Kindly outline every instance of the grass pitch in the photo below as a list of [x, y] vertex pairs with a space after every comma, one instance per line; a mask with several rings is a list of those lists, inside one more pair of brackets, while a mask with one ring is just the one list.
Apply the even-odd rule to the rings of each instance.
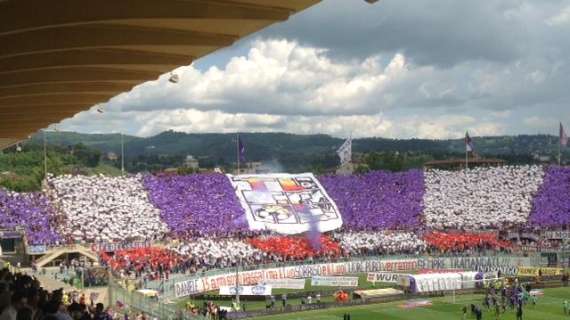
[[[482, 305], [483, 295], [462, 295], [456, 297], [456, 303], [452, 305], [450, 297], [440, 298], [431, 298], [432, 306], [405, 309], [400, 306], [406, 301], [341, 308], [336, 308], [324, 310], [302, 312], [255, 318], [259, 320], [333, 320], [343, 319], [344, 313], [350, 313], [352, 320], [378, 319], [411, 320], [462, 320], [462, 306], [471, 303]], [[564, 315], [563, 306], [563, 300], [570, 300], [570, 288], [553, 288], [544, 290], [544, 296], [540, 297], [536, 306], [526, 305], [524, 309], [523, 320], [549, 320], [570, 319], [570, 315]], [[506, 313], [500, 315], [499, 319], [506, 320], [516, 320], [515, 310], [507, 309]], [[494, 310], [488, 310], [484, 309], [483, 319], [496, 319]], [[476, 319], [469, 312], [467, 319]]]

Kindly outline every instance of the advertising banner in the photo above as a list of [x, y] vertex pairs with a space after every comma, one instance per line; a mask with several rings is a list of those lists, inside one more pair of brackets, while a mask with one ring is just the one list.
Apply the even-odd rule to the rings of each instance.
[[306, 283], [305, 279], [294, 279], [286, 278], [284, 279], [272, 279], [266, 280], [262, 283], [264, 284], [269, 285], [273, 288], [276, 289], [304, 289], [305, 287], [305, 283]]
[[201, 293], [208, 291], [204, 290], [204, 286], [202, 284], [202, 280], [198, 278], [193, 279], [175, 283], [174, 292], [176, 298], [184, 297]]
[[[317, 276], [322, 276], [326, 277], [352, 275], [361, 273], [398, 272], [402, 273], [426, 269], [442, 270], [457, 269], [485, 272], [501, 271], [503, 275], [516, 275], [519, 267], [531, 265], [531, 259], [527, 257], [510, 256], [492, 257], [420, 257], [412, 259], [391, 259], [381, 258], [361, 260], [288, 266], [245, 271], [239, 273], [239, 285], [251, 286], [279, 279], [294, 279], [311, 278]], [[236, 275], [234, 271], [229, 273], [198, 277], [175, 283], [174, 290], [176, 298], [207, 292], [219, 290], [221, 286], [234, 286], [236, 282]]]
[[331, 231], [342, 226], [342, 218], [336, 205], [312, 173], [302, 174], [275, 174], [253, 175], [227, 175], [245, 212], [250, 230], [264, 230], [268, 229], [281, 234], [296, 234], [314, 230], [321, 232]]
[[239, 295], [246, 296], [266, 296], [271, 295], [272, 287], [268, 285], [258, 285], [254, 286], [239, 286], [236, 291], [236, 286], [226, 286], [220, 287], [219, 292], [220, 295], [232, 295], [232, 296], [236, 295], [239, 289]]
[[406, 277], [409, 275], [405, 274], [396, 273], [382, 272], [378, 272], [376, 273], [368, 273], [367, 276], [367, 281], [375, 283], [375, 282], [388, 283], [400, 283], [399, 279], [402, 277]]
[[27, 254], [31, 255], [44, 254], [46, 253], [48, 249], [46, 245], [30, 245], [26, 247]]
[[344, 287], [358, 287], [358, 277], [340, 277], [320, 276], [315, 276], [311, 278], [311, 286], [323, 286]]
[[534, 267], [520, 267], [519, 266], [517, 275], [520, 276], [536, 277], [540, 274], [543, 276], [560, 276], [564, 273], [564, 269], [560, 268], [556, 268], [540, 267], [542, 268]]
[[566, 239], [570, 238], [570, 231], [544, 231], [543, 234], [543, 238], [546, 239]]
[[96, 252], [113, 252], [119, 250], [146, 248], [151, 246], [151, 241], [141, 241], [139, 242], [117, 242], [119, 243], [102, 242], [96, 243], [91, 246], [91, 249]]

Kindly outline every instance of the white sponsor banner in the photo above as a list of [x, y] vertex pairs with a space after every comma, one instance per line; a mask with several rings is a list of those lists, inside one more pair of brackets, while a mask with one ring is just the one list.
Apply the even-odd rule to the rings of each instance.
[[336, 205], [312, 173], [305, 173], [301, 174], [275, 174], [253, 175], [227, 175], [245, 211], [250, 230], [264, 230], [268, 229], [283, 234], [296, 234], [314, 230], [321, 232], [331, 231], [342, 226], [342, 218]]
[[311, 286], [324, 286], [345, 287], [358, 287], [358, 277], [341, 277], [321, 276], [315, 276], [311, 278]]
[[305, 279], [294, 279], [287, 278], [283, 279], [272, 279], [266, 280], [262, 283], [265, 284], [270, 285], [272, 288], [277, 289], [304, 289], [305, 287], [305, 283], [306, 283]]
[[570, 231], [546, 231], [544, 232], [543, 233], [543, 238], [548, 239], [566, 239], [570, 238]]
[[[497, 256], [493, 257], [420, 257], [412, 259], [382, 259], [382, 258], [331, 263], [323, 263], [307, 265], [301, 265], [245, 271], [239, 273], [239, 285], [255, 285], [276, 279], [291, 279], [310, 278], [314, 276], [339, 276], [362, 273], [375, 272], [406, 272], [423, 269], [433, 269], [437, 270], [458, 269], [487, 272], [501, 270], [502, 274], [516, 275], [519, 266], [529, 266], [533, 265], [530, 257], [506, 256]], [[235, 272], [210, 276], [198, 277], [175, 283], [175, 294], [176, 298], [217, 290], [223, 286], [232, 286], [236, 284]]]
[[149, 247], [153, 244], [149, 241], [141, 241], [137, 242], [126, 242], [112, 243], [108, 243], [102, 242], [93, 244], [91, 247], [92, 250], [96, 252], [102, 251], [105, 252], [112, 252], [120, 250], [132, 249], [145, 248]]
[[409, 275], [407, 274], [396, 273], [382, 272], [377, 272], [375, 273], [368, 273], [367, 276], [367, 281], [371, 282], [392, 283], [399, 283], [401, 277], [406, 277]]
[[48, 249], [46, 245], [30, 245], [26, 247], [26, 251], [29, 255], [44, 254], [48, 251]]
[[239, 290], [239, 295], [248, 296], [266, 296], [271, 295], [272, 289], [271, 285], [257, 285], [255, 286], [238, 286], [236, 291], [236, 286], [226, 286], [220, 287], [219, 292], [220, 295], [236, 295]]

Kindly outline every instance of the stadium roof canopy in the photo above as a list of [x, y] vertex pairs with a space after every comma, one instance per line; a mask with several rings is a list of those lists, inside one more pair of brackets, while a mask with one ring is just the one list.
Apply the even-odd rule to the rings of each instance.
[[156, 79], [160, 75], [182, 65], [188, 65], [194, 60], [223, 47], [231, 46], [236, 40], [276, 22], [287, 20], [290, 15], [315, 4], [321, 0], [0, 0], [0, 149], [24, 139], [38, 130], [100, 103], [143, 82]]

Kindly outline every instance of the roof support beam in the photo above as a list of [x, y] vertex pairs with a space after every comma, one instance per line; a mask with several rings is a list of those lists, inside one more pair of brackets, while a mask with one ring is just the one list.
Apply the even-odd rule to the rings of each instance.
[[8, 97], [30, 95], [43, 95], [47, 93], [75, 93], [79, 94], [84, 93], [98, 93], [103, 92], [107, 93], [112, 92], [117, 94], [128, 91], [139, 82], [133, 81], [126, 81], [122, 82], [118, 81], [110, 82], [98, 81], [91, 81], [89, 82], [55, 83], [31, 84], [27, 85], [11, 86], [0, 88], [0, 97]]
[[0, 77], [0, 88], [10, 87], [33, 84], [54, 83], [67, 83], [93, 82], [106, 81], [110, 82], [119, 81], [136, 81], [141, 82], [158, 79], [156, 72], [140, 71], [93, 67], [75, 67], [58, 70], [26, 71], [18, 73], [6, 74]]
[[0, 74], [17, 71], [62, 67], [79, 66], [114, 65], [120, 65], [127, 67], [132, 65], [139, 66], [165, 66], [171, 70], [177, 66], [191, 64], [193, 58], [188, 55], [182, 55], [163, 53], [116, 49], [94, 49], [90, 50], [71, 50], [60, 52], [45, 53], [11, 57], [0, 60]]
[[14, 0], [0, 2], [0, 35], [5, 34], [63, 26], [74, 26], [92, 23], [111, 22], [118, 20], [141, 19], [224, 19], [284, 21], [288, 18], [292, 10], [285, 8], [263, 6], [225, 1], [201, 0], [106, 0], [88, 1], [66, 0], [50, 1], [49, 6], [44, 5], [46, 0]]
[[224, 47], [230, 45], [237, 40], [237, 36], [199, 32], [137, 27], [122, 25], [86, 25], [72, 28], [65, 27], [44, 29], [32, 32], [20, 33], [0, 36], [0, 58], [6, 58], [38, 53], [60, 52], [79, 49], [126, 48], [144, 52], [144, 47], [170, 46], [203, 47]]
[[0, 108], [0, 116], [4, 114], [14, 114], [18, 112], [30, 115], [31, 114], [38, 113], [42, 114], [47, 113], [70, 113], [74, 114], [80, 111], [86, 110], [94, 105], [92, 104], [79, 105], [76, 103], [61, 103], [57, 104], [46, 103], [42, 104], [23, 106], [9, 106]]
[[92, 105], [107, 101], [111, 95], [99, 93], [99, 94], [72, 94], [52, 94], [38, 95], [14, 97], [8, 97], [0, 98], [0, 109], [3, 107], [18, 106], [45, 105], [46, 101], [48, 101], [52, 104], [60, 104], [64, 103], [69, 104], [75, 104]]

